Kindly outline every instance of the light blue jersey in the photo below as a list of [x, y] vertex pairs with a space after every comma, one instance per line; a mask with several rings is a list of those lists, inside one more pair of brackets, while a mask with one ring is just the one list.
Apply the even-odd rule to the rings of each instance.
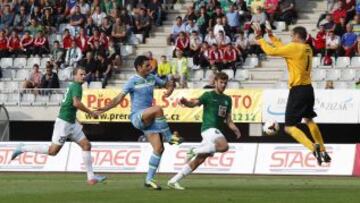
[[142, 114], [144, 110], [152, 106], [153, 98], [153, 94], [155, 86], [163, 86], [167, 83], [158, 77], [154, 75], [150, 74], [145, 78], [138, 75], [135, 75], [129, 79], [129, 80], [125, 85], [122, 91], [123, 94], [125, 95], [129, 93], [131, 98], [131, 110], [130, 119], [133, 125], [137, 128], [141, 130], [146, 134], [157, 133], [163, 132], [157, 127], [155, 123], [147, 126], [146, 127], [142, 121]]

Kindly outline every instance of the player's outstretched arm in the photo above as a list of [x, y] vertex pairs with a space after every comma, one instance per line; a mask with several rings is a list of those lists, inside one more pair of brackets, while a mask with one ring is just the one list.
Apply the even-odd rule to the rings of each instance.
[[183, 98], [180, 99], [180, 103], [187, 107], [192, 108], [198, 106], [202, 105], [201, 104], [199, 99], [197, 99], [187, 100], [187, 99], [183, 97]]
[[230, 129], [235, 133], [237, 139], [239, 139], [241, 136], [241, 132], [238, 128], [234, 123], [231, 117], [231, 114], [229, 114], [227, 120], [227, 124]]
[[116, 106], [124, 99], [125, 95], [126, 94], [121, 93], [119, 94], [114, 98], [112, 100], [107, 106], [103, 107], [97, 109], [96, 113], [99, 114], [103, 113], [115, 107]]
[[78, 97], [73, 97], [73, 106], [77, 109], [89, 114], [94, 117], [97, 117], [97, 115], [92, 111], [85, 106]]

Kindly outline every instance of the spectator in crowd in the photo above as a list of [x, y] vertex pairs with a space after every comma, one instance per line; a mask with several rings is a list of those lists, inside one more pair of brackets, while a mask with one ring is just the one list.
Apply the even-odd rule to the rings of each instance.
[[213, 29], [213, 31], [216, 37], [219, 33], [219, 31], [223, 31], [225, 34], [225, 30], [224, 27], [222, 23], [222, 19], [223, 18], [220, 17], [216, 18], [216, 23]]
[[[360, 14], [358, 14], [354, 16], [354, 20], [349, 23], [352, 24], [353, 28], [353, 32], [358, 35], [360, 35]], [[344, 35], [346, 28], [345, 30], [346, 25], [345, 24], [345, 20], [342, 21], [344, 21], [343, 25], [344, 29], [342, 30], [344, 30], [342, 34], [341, 32], [341, 35], [339, 33], [339, 36], [342, 36], [343, 33]]]
[[327, 53], [328, 55], [337, 57], [338, 55], [338, 51], [340, 47], [340, 37], [336, 35], [335, 34], [334, 32], [330, 31], [327, 36], [326, 39], [326, 47]]
[[234, 72], [235, 74], [236, 68], [235, 64], [237, 61], [237, 52], [236, 50], [231, 43], [228, 43], [225, 48], [223, 52], [224, 52], [224, 56], [223, 61], [224, 66], [222, 66], [226, 69], [232, 69]]
[[188, 68], [187, 66], [188, 62], [187, 58], [183, 56], [183, 52], [180, 50], [176, 50], [176, 58], [173, 59], [172, 64], [172, 77], [174, 80], [174, 81], [179, 83], [180, 88], [186, 88], [187, 86], [188, 72]]
[[267, 17], [265, 13], [261, 7], [257, 7], [255, 12], [252, 16], [250, 23], [259, 23], [261, 25], [265, 25], [265, 23], [267, 19]]
[[54, 41], [53, 46], [50, 52], [50, 61], [52, 65], [56, 68], [56, 73], [61, 68], [64, 62], [65, 49], [64, 51], [64, 49], [60, 47], [60, 45], [59, 41]]
[[273, 25], [276, 13], [277, 9], [278, 11], [278, 6], [279, 0], [265, 0], [264, 4], [264, 8], [266, 13], [269, 18], [268, 19], [271, 25], [271, 26], [275, 27]]
[[34, 19], [39, 23], [41, 23], [42, 17], [43, 14], [42, 14], [40, 6], [35, 6], [32, 13], [30, 13], [30, 18]]
[[111, 35], [115, 43], [125, 43], [127, 40], [127, 30], [126, 26], [122, 21], [120, 17], [117, 17], [115, 21], [115, 24], [113, 25]]
[[108, 60], [104, 54], [99, 54], [101, 55], [98, 55], [97, 65], [96, 72], [96, 76], [97, 80], [102, 81], [102, 88], [104, 88], [107, 86], [108, 82], [112, 75], [112, 65], [110, 60]]
[[147, 9], [144, 8], [140, 9], [140, 14], [137, 18], [136, 20], [136, 24], [137, 34], [143, 34], [143, 42], [144, 44], [147, 37], [148, 39], [151, 29], [151, 20], [149, 16], [147, 15], [146, 10]]
[[215, 87], [215, 75], [213, 74], [209, 74], [209, 78], [207, 78], [208, 80], [208, 84], [207, 84], [202, 88], [205, 89], [214, 89]]
[[103, 49], [108, 49], [109, 45], [109, 37], [105, 34], [106, 33], [102, 31], [101, 33], [100, 31], [100, 42], [99, 40], [100, 44], [105, 48]]
[[194, 65], [197, 67], [203, 68], [204, 69], [209, 67], [210, 66], [209, 61], [209, 45], [205, 40], [202, 44], [200, 51], [198, 54], [194, 55], [193, 60]]
[[237, 33], [239, 31], [240, 25], [240, 19], [239, 14], [236, 9], [235, 11], [235, 6], [233, 5], [231, 5], [227, 14], [226, 15], [227, 21], [230, 27], [231, 34], [232, 33]]
[[249, 44], [250, 46], [248, 54], [253, 56], [257, 56], [259, 58], [260, 56], [263, 52], [261, 48], [258, 44], [255, 38], [255, 34], [254, 33], [250, 33], [252, 34], [249, 34], [248, 38], [249, 40]]
[[59, 79], [57, 74], [53, 72], [53, 68], [52, 65], [47, 65], [46, 68], [46, 72], [43, 76], [41, 80], [41, 84], [40, 87], [43, 88], [58, 88], [60, 87], [59, 83]]
[[106, 16], [107, 15], [103, 12], [102, 11], [100, 7], [101, 6], [96, 6], [95, 9], [94, 13], [92, 14], [92, 18], [94, 23], [96, 26], [100, 26], [102, 21]]
[[42, 17], [41, 22], [44, 27], [45, 34], [46, 33], [51, 33], [55, 31], [56, 31], [55, 22], [54, 16], [51, 13], [51, 8], [48, 8], [44, 10], [44, 15]]
[[44, 54], [48, 54], [49, 52], [49, 44], [47, 39], [43, 33], [42, 31], [39, 31], [36, 36], [34, 40], [34, 54], [39, 55], [41, 58], [43, 55]]
[[3, 29], [8, 29], [12, 26], [14, 19], [14, 15], [12, 11], [11, 13], [11, 9], [9, 4], [5, 4], [1, 13], [3, 13], [0, 16], [0, 30]]
[[2, 30], [0, 30], [0, 58], [7, 57], [8, 53], [8, 48], [7, 46], [8, 40], [6, 36], [4, 31]]
[[279, 12], [277, 18], [277, 20], [281, 21], [285, 21], [287, 25], [288, 25], [295, 22], [297, 18], [297, 13], [295, 7], [295, 0], [279, 0], [279, 5], [278, 3], [279, 8]]
[[21, 32], [25, 31], [25, 27], [28, 25], [29, 21], [29, 16], [27, 15], [25, 6], [20, 6], [20, 12], [17, 14], [16, 15], [13, 23], [14, 29], [21, 33]]
[[105, 17], [102, 22], [101, 26], [100, 27], [100, 32], [102, 32], [106, 34], [106, 36], [111, 36], [112, 30], [112, 25], [109, 20], [109, 17]]
[[[340, 22], [335, 25], [334, 31], [335, 35], [342, 36], [346, 31], [346, 29], [345, 18], [341, 17], [343, 18], [340, 18]], [[356, 34], [360, 34], [360, 23], [359, 25], [355, 24], [352, 24], [354, 28], [355, 28], [356, 26], [358, 33], [356, 33], [355, 29], [354, 30], [354, 31]], [[360, 18], [356, 18], [359, 19], [360, 21]], [[357, 19], [356, 22], [358, 21]]]
[[220, 19], [225, 16], [221, 8], [222, 7], [217, 6], [215, 9], [215, 12], [212, 16], [211, 23], [211, 27], [214, 27], [217, 23], [218, 20], [216, 19], [220, 18]]
[[20, 41], [20, 46], [22, 53], [24, 53], [27, 57], [31, 57], [30, 56], [33, 52], [33, 46], [34, 40], [32, 36], [31, 36], [29, 31], [25, 31], [23, 36], [22, 37]]
[[78, 34], [76, 35], [75, 39], [74, 39], [78, 47], [81, 49], [82, 53], [85, 53], [87, 51], [88, 47], [88, 39], [90, 39], [86, 36], [84, 28], [80, 27], [79, 30]]
[[94, 21], [92, 17], [88, 17], [87, 20], [87, 21], [84, 28], [85, 30], [86, 35], [89, 37], [93, 36], [93, 31], [98, 28], [97, 27], [94, 23]]
[[80, 9], [81, 14], [86, 15], [86, 16], [90, 14], [90, 7], [88, 3], [87, 4], [86, 0], [78, 0], [77, 4], [76, 4]]
[[157, 26], [160, 26], [162, 23], [162, 15], [163, 13], [161, 4], [159, 0], [151, 0], [149, 4], [148, 5], [148, 12], [153, 22], [155, 22], [156, 27]]
[[30, 34], [33, 36], [35, 36], [39, 33], [37, 32], [41, 32], [43, 31], [43, 27], [40, 25], [38, 23], [36, 19], [32, 18], [30, 22], [32, 23], [28, 26], [27, 26], [26, 30], [30, 31]]
[[65, 29], [64, 31], [62, 40], [63, 46], [64, 49], [67, 50], [72, 47], [71, 46], [71, 45], [74, 40], [70, 33], [68, 29]]
[[357, 35], [353, 32], [352, 31], [352, 26], [351, 24], [347, 24], [346, 28], [347, 32], [343, 35], [341, 39], [341, 43], [343, 50], [344, 54], [343, 55], [350, 57], [352, 56], [354, 51], [354, 47], [356, 43], [357, 39]]
[[185, 15], [183, 21], [184, 19], [184, 22], [188, 21], [190, 19], [195, 20], [196, 22], [197, 16], [196, 14], [193, 6], [189, 6], [187, 9], [187, 13]]
[[253, 0], [250, 5], [252, 13], [256, 13], [257, 9], [259, 8], [263, 9], [261, 8], [264, 8], [265, 4], [264, 6], [264, 1], [262, 0]]
[[209, 45], [216, 44], [217, 44], [217, 39], [215, 35], [213, 30], [210, 28], [208, 30], [208, 34], [205, 36], [205, 40], [203, 40], [209, 44]]
[[211, 68], [211, 69], [220, 71], [225, 68], [224, 67], [223, 61], [224, 57], [223, 51], [220, 49], [219, 48], [217, 44], [213, 44], [210, 49], [209, 54], [209, 61]]
[[78, 47], [77, 46], [75, 41], [72, 41], [71, 48], [67, 50], [65, 60], [65, 65], [68, 66], [76, 67], [77, 63], [82, 59], [82, 53], [80, 48]]
[[202, 42], [202, 40], [198, 34], [198, 32], [196, 31], [192, 31], [190, 38], [190, 43], [189, 48], [190, 46], [189, 55], [190, 57], [194, 57], [193, 56], [198, 54], [200, 50]]
[[151, 51], [150, 50], [147, 54], [147, 56], [149, 60], [149, 65], [150, 65], [152, 70], [151, 72], [155, 74], [156, 74], [157, 70], [158, 64], [157, 60], [153, 57], [153, 55]]
[[207, 31], [207, 30], [210, 26], [210, 16], [208, 15], [205, 7], [201, 7], [200, 9], [200, 13], [198, 18], [197, 19], [196, 23], [199, 28], [199, 32], [202, 39], [204, 39], [206, 35]]
[[171, 64], [167, 61], [167, 57], [164, 55], [162, 55], [161, 58], [159, 65], [158, 64], [157, 74], [161, 79], [165, 80], [169, 80], [171, 77]]
[[100, 33], [98, 29], [99, 28], [94, 28], [93, 33], [93, 34], [88, 40], [88, 46], [93, 50], [95, 46], [95, 42], [99, 42], [100, 44]]
[[224, 17], [222, 17], [222, 24], [225, 32], [224, 33], [232, 39], [234, 34], [231, 30], [231, 28], [228, 23], [227, 19], [224, 15]]
[[193, 31], [199, 32], [199, 29], [196, 23], [195, 24], [195, 20], [191, 18], [188, 18], [187, 25], [185, 26], [185, 30], [184, 30], [187, 35], [190, 36]]
[[79, 62], [79, 66], [81, 66], [85, 68], [86, 75], [85, 79], [89, 85], [93, 80], [94, 82], [96, 79], [97, 61], [95, 60], [91, 51], [88, 51], [83, 59]]
[[83, 26], [86, 20], [85, 16], [80, 12], [80, 7], [78, 6], [74, 6], [75, 10], [71, 16], [70, 17], [70, 24], [73, 30], [73, 32], [70, 32], [76, 34], [81, 26]]
[[21, 48], [20, 39], [17, 32], [14, 29], [11, 33], [11, 35], [8, 40], [8, 44], [7, 44], [9, 55], [13, 57], [17, 57], [21, 52]]
[[176, 51], [181, 51], [181, 54], [185, 56], [188, 56], [189, 54], [189, 49], [190, 41], [185, 32], [180, 32], [178, 37], [175, 42], [175, 47], [174, 54], [176, 57]]
[[217, 37], [216, 38], [216, 42], [218, 46], [222, 48], [226, 46], [227, 44], [231, 43], [230, 37], [226, 36], [224, 32], [223, 31], [219, 31], [219, 33]]
[[176, 18], [176, 22], [172, 27], [170, 35], [168, 39], [168, 44], [173, 43], [174, 43], [178, 36], [181, 31], [185, 30], [185, 26], [183, 24], [181, 16], [179, 16]]
[[347, 11], [344, 5], [344, 2], [342, 1], [338, 1], [337, 4], [337, 9], [335, 9], [332, 13], [332, 17], [335, 23], [339, 23], [340, 22], [340, 18], [345, 18], [346, 20], [347, 15]]
[[334, 85], [332, 80], [327, 80], [325, 85], [325, 89], [334, 89]]
[[319, 23], [320, 26], [323, 26], [326, 31], [330, 31], [335, 29], [336, 24], [333, 19], [333, 16], [331, 14], [327, 14], [324, 20]]
[[321, 54], [323, 57], [325, 53], [326, 41], [326, 31], [323, 25], [321, 25], [320, 28], [319, 32], [317, 34], [315, 39], [314, 40], [314, 55]]
[[355, 0], [344, 0], [343, 4], [346, 11], [346, 23], [347, 23], [351, 20], [352, 20], [356, 13], [355, 8]]
[[243, 59], [244, 61], [247, 56], [248, 52], [250, 46], [249, 41], [245, 36], [243, 31], [240, 31], [238, 37], [236, 38], [235, 45], [236, 50], [238, 51], [238, 55], [243, 57]]
[[23, 83], [23, 88], [39, 88], [41, 84], [42, 74], [39, 69], [39, 65], [34, 63], [33, 70], [30, 75], [29, 78], [25, 79], [25, 81]]
[[235, 0], [237, 1], [233, 4], [238, 8], [238, 12], [240, 17], [240, 20], [241, 24], [245, 24], [243, 23], [248, 19], [250, 15], [250, 11], [248, 9], [247, 2], [244, 0]]

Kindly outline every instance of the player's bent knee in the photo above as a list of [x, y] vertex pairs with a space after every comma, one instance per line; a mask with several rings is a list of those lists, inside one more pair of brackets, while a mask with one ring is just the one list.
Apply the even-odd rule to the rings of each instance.
[[159, 155], [161, 155], [164, 151], [164, 147], [162, 146], [158, 146], [160, 147], [155, 147], [154, 150], [154, 152], [158, 154]]
[[218, 152], [225, 152], [229, 150], [229, 145], [226, 143], [221, 144], [218, 148]]
[[155, 110], [154, 108], [155, 111], [157, 116], [163, 116], [164, 114], [163, 109], [159, 106], [154, 106]]

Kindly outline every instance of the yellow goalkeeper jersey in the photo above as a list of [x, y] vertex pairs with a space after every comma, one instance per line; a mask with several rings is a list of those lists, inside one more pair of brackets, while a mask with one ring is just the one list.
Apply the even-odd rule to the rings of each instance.
[[285, 45], [277, 38], [273, 36], [269, 38], [271, 39], [272, 45], [266, 42], [263, 38], [258, 40], [259, 43], [262, 49], [267, 55], [274, 56], [284, 57], [286, 61], [289, 75], [288, 84], [290, 88], [294, 86], [305, 85], [311, 84], [311, 77], [312, 57], [313, 55], [311, 47], [307, 44], [292, 42]]

